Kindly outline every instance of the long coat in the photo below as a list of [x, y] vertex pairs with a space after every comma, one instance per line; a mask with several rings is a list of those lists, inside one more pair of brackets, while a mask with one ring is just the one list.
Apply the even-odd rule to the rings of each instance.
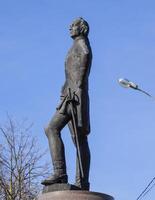
[[[73, 46], [70, 49], [67, 55], [65, 62], [65, 74], [66, 80], [64, 85], [62, 88], [61, 95], [62, 99], [61, 106], [59, 106], [60, 110], [60, 112], [64, 113], [67, 105], [68, 88], [70, 88], [71, 92], [75, 99], [78, 103], [74, 104], [74, 108], [77, 122], [77, 127], [81, 134], [88, 135], [90, 131], [90, 124], [89, 109], [89, 105], [88, 84], [88, 79], [90, 71], [91, 64], [92, 58], [92, 53], [88, 38], [83, 36], [80, 36], [74, 40]], [[71, 122], [68, 123], [69, 127], [72, 133], [73, 128]]]

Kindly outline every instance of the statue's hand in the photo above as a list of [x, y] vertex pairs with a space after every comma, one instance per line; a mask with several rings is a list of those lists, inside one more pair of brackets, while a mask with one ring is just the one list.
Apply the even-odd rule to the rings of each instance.
[[82, 91], [82, 90], [83, 89], [79, 88], [75, 91], [75, 95], [79, 96], [80, 94], [81, 96]]
[[80, 88], [82, 88], [82, 81], [80, 79], [77, 83], [77, 87]]

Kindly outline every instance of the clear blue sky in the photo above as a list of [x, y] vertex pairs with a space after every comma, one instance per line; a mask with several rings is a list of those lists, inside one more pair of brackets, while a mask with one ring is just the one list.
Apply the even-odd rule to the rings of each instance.
[[[135, 91], [122, 89], [117, 83], [117, 79], [121, 77], [125, 77], [134, 81], [143, 89], [155, 95], [155, 0], [97, 0], [81, 0], [77, 1], [69, 0], [62, 1], [42, 0], [16, 0], [12, 1], [6, 0], [4, 1], [0, 0], [0, 7], [0, 119], [0, 123], [4, 123], [6, 116], [6, 110], [18, 120], [28, 118], [30, 122], [34, 122], [33, 133], [37, 135], [42, 148], [46, 148], [48, 145], [43, 129], [55, 112], [55, 108], [59, 101], [60, 90], [64, 80], [64, 61], [66, 54], [72, 43], [72, 39], [69, 36], [68, 28], [71, 21], [77, 17], [81, 16], [89, 22], [90, 26], [90, 40], [93, 52], [93, 63], [90, 77], [91, 121], [91, 133], [89, 137], [92, 158], [90, 178], [91, 184], [91, 190], [107, 193], [113, 195], [116, 200], [135, 200], [136, 198], [146, 185], [155, 175], [155, 102], [146, 96]], [[69, 178], [70, 182], [74, 184], [75, 166], [75, 151], [67, 127], [62, 133], [66, 147]], [[145, 200], [153, 200], [155, 196], [155, 188], [146, 196]]]

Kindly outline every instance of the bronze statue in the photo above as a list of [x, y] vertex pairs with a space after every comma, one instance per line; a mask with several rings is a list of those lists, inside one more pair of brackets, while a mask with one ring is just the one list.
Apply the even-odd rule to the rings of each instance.
[[84, 190], [89, 190], [89, 179], [90, 157], [90, 152], [88, 144], [87, 136], [90, 131], [89, 106], [88, 83], [88, 79], [90, 71], [92, 58], [92, 53], [88, 37], [89, 30], [89, 26], [87, 22], [82, 18], [78, 18], [71, 24], [70, 29], [70, 34], [74, 42], [67, 55], [65, 63], [65, 74], [66, 80], [61, 92], [61, 102], [57, 108], [56, 112], [45, 131], [49, 142], [50, 151], [52, 159], [53, 164], [54, 174], [50, 177], [42, 182], [42, 184], [47, 185], [58, 183], [68, 183], [68, 178], [66, 170], [66, 164], [64, 150], [64, 146], [63, 142], [61, 138], [61, 130], [68, 124], [71, 134], [74, 143], [77, 150], [76, 173], [76, 181], [75, 185]]

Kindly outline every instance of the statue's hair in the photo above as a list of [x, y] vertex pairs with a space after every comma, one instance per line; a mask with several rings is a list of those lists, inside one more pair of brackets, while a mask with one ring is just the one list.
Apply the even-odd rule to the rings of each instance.
[[80, 31], [82, 35], [87, 36], [88, 36], [89, 32], [89, 26], [87, 22], [88, 21], [86, 21], [81, 17], [75, 20], [78, 22], [79, 22], [80, 27]]

